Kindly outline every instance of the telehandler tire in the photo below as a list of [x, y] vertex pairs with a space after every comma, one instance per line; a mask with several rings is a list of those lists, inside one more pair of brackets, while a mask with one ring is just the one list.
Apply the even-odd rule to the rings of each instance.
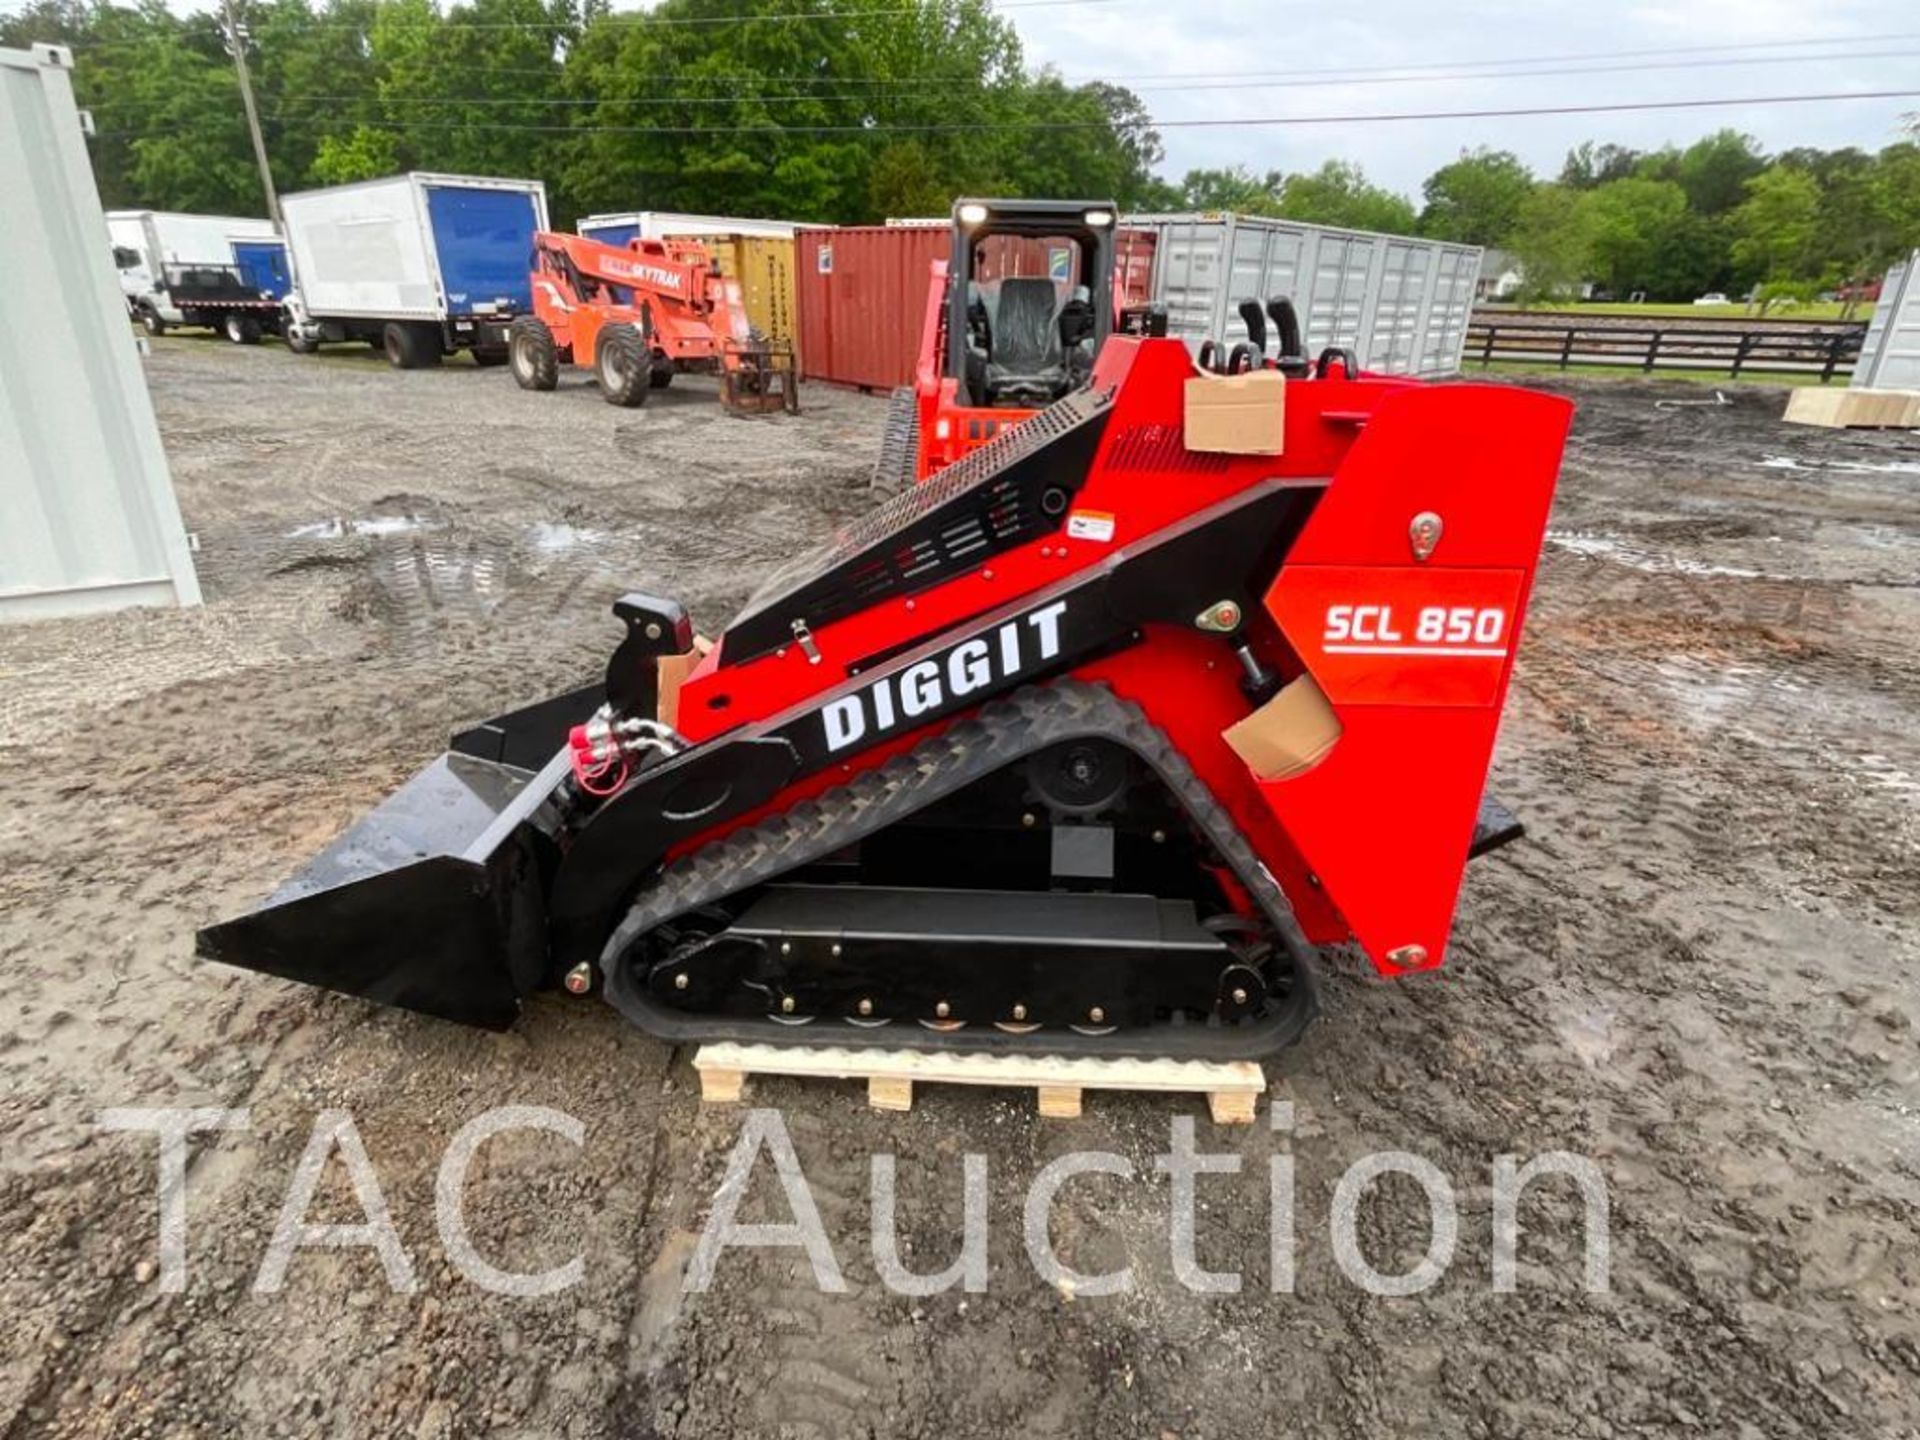
[[650, 348], [639, 330], [631, 325], [613, 325], [602, 330], [596, 347], [594, 369], [603, 396], [611, 404], [632, 408], [644, 405], [651, 386], [650, 381], [652, 370]]
[[551, 391], [557, 387], [559, 370], [558, 350], [550, 328], [536, 316], [525, 315], [514, 318], [509, 328], [507, 359], [516, 381], [522, 390]]

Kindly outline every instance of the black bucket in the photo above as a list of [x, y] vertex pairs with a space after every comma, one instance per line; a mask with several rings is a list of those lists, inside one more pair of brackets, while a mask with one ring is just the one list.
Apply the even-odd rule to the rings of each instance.
[[336, 840], [252, 912], [198, 932], [198, 956], [477, 1026], [501, 1030], [513, 1024], [522, 998], [542, 982], [547, 962], [545, 888], [552, 869], [557, 818], [548, 803], [570, 772], [564, 728], [590, 713], [603, 691], [595, 686], [504, 716], [454, 738], [454, 745]]

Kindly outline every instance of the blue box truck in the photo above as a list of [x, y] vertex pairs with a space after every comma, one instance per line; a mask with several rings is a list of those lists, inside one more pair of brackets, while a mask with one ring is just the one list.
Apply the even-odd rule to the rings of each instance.
[[529, 269], [535, 231], [548, 229], [545, 191], [540, 181], [416, 173], [286, 195], [280, 201], [294, 284], [286, 300], [288, 345], [309, 354], [324, 343], [356, 341], [374, 344], [400, 369], [437, 364], [448, 353], [468, 349], [480, 365], [503, 364], [507, 354], [507, 330], [514, 316], [532, 311]]

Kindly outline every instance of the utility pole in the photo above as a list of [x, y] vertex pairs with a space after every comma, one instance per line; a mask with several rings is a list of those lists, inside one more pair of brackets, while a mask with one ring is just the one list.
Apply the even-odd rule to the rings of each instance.
[[253, 148], [260, 173], [270, 219], [278, 226], [282, 224], [279, 204], [260, 125], [245, 54], [245, 38], [236, 16], [233, 0], [222, 0], [229, 46], [235, 59], [239, 83]]

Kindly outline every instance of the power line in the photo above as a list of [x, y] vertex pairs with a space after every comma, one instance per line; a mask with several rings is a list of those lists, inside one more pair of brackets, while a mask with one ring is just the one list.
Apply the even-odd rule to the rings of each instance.
[[[1313, 78], [1340, 82], [1352, 77], [1407, 74], [1435, 70], [1475, 69], [1683, 55], [1703, 55], [1920, 40], [1920, 30], [1869, 35], [1813, 36], [1787, 40], [1741, 42], [1485, 59], [1469, 59], [1316, 69]], [[751, 19], [778, 20], [845, 18], [919, 12], [898, 10], [755, 17], [652, 17], [651, 11], [600, 16], [580, 28], [583, 37], [600, 25], [711, 23], [742, 23]], [[1258, 71], [1168, 71], [1145, 75], [1062, 77], [1070, 83], [1133, 83], [1140, 80], [1264, 79], [1306, 84], [1297, 70]], [[420, 28], [476, 28], [546, 30], [569, 28], [566, 22], [457, 22], [434, 19]], [[862, 82], [860, 77], [826, 77], [804, 73], [780, 75], [759, 74], [724, 78], [808, 83], [838, 79], [843, 83], [893, 83], [885, 81]], [[1000, 8], [1119, 3], [1115, 0], [1001, 0]], [[372, 23], [326, 22], [305, 28], [353, 31], [370, 35]], [[85, 51], [143, 46], [151, 41], [127, 39], [95, 42], [84, 47]], [[674, 74], [657, 74], [646, 78], [668, 83], [685, 77]], [[490, 73], [544, 74], [546, 70], [497, 70]], [[188, 21], [210, 17], [195, 15]]]
[[[717, 105], [832, 102], [870, 98], [817, 92], [808, 94], [767, 95], [608, 97], [445, 97], [423, 96], [289, 96], [281, 98], [281, 104], [308, 104], [367, 103], [417, 105], [508, 106], [547, 105], [571, 107]], [[1678, 68], [1665, 66], [1625, 66], [1589, 71], [1556, 70], [1526, 71], [1492, 77], [1461, 74], [1431, 76], [1420, 83], [1452, 82], [1486, 78], [1504, 79], [1559, 75], [1595, 74], [1623, 70]], [[1268, 82], [1241, 82], [1237, 81], [1138, 87], [1155, 92], [1188, 91], [1218, 92], [1222, 90], [1263, 87]], [[1918, 50], [1853, 55], [1845, 58], [1911, 58], [1920, 55]], [[1355, 83], [1380, 84], [1389, 82], [1383, 80], [1368, 82], [1301, 82], [1301, 85]], [[922, 91], [928, 81], [901, 88]], [[1792, 57], [1793, 63], [1806, 63], [1798, 57]]]
[[[650, 11], [596, 16], [592, 25], [702, 26], [823, 21], [835, 22], [858, 19], [921, 15], [927, 13], [915, 5], [854, 11], [817, 10], [766, 14], [738, 14], [726, 16], [655, 16]], [[423, 27], [437, 31], [443, 29], [482, 30], [570, 30], [577, 27], [574, 21], [466, 21], [435, 18]], [[996, 0], [997, 9], [1022, 9], [1121, 3], [1120, 0]], [[321, 22], [307, 28], [366, 31], [370, 26], [354, 22]]]
[[[1165, 129], [1390, 123], [1466, 119], [1509, 118], [1871, 100], [1920, 97], [1920, 88], [1566, 105], [1300, 116], [1220, 117], [1141, 121], [1137, 128]], [[644, 135], [969, 133], [976, 132], [1050, 132], [1107, 129], [1115, 122], [1103, 121], [965, 122], [851, 125], [741, 125], [698, 127], [599, 125], [582, 126], [418, 121], [355, 121], [367, 127], [539, 132], [571, 134], [616, 133]]]
[[[820, 91], [788, 94], [756, 94], [737, 90], [725, 96], [548, 96], [316, 95], [280, 96], [279, 104], [337, 104], [584, 107], [679, 106], [853, 102], [893, 98], [894, 93], [917, 93], [946, 79], [962, 84], [976, 77], [956, 76], [885, 82], [887, 92], [859, 95]], [[1348, 81], [1315, 78], [1290, 82], [1289, 88], [1445, 83], [1732, 66], [1920, 57], [1918, 50], [1848, 52], [1818, 56], [1778, 55], [1687, 61], [1513, 71], [1487, 75], [1463, 71], [1414, 76], [1386, 76]], [[1153, 93], [1206, 92], [1264, 88], [1271, 82], [1249, 79], [1130, 85], [1133, 90]], [[170, 103], [164, 96], [133, 102], [157, 105]], [[528, 73], [558, 77], [562, 73], [556, 65], [555, 70]], [[706, 82], [708, 77], [690, 76], [682, 82]], [[111, 99], [102, 98], [102, 107], [117, 108]]]

